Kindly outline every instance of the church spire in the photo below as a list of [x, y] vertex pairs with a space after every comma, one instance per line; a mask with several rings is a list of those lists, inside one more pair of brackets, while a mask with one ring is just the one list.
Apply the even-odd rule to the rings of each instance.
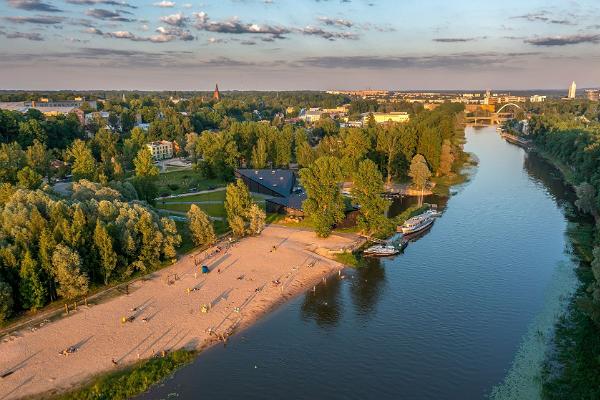
[[215, 88], [213, 95], [213, 99], [218, 101], [219, 99], [220, 101], [220, 94], [218, 86], [216, 83]]

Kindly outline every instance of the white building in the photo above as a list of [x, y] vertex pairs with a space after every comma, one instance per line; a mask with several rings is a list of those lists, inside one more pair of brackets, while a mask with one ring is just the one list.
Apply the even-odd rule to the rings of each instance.
[[147, 146], [150, 150], [154, 159], [157, 160], [169, 159], [173, 157], [173, 143], [169, 141], [163, 141], [157, 141], [148, 143]]
[[404, 122], [408, 122], [411, 116], [406, 112], [391, 112], [387, 113], [379, 112], [373, 113], [367, 113], [363, 114], [363, 124], [368, 124], [370, 116], [372, 115], [376, 123], [380, 124], [390, 122], [398, 122], [402, 123]]
[[574, 99], [576, 96], [576, 85], [575, 81], [573, 81], [569, 88], [568, 93], [568, 94], [567, 98], [572, 99]]
[[538, 95], [534, 95], [529, 98], [530, 102], [534, 103], [538, 103], [546, 101], [547, 96]]
[[306, 109], [301, 110], [299, 117], [299, 119], [303, 120], [309, 123], [315, 122], [321, 119], [321, 117], [324, 112], [322, 109], [318, 108], [311, 108], [308, 110], [304, 110]]

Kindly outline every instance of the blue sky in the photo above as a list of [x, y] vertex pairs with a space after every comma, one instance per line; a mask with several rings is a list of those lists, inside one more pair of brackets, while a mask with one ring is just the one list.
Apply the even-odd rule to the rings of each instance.
[[223, 89], [336, 89], [369, 88], [403, 89], [564, 88], [574, 79], [580, 88], [600, 86], [600, 2], [593, 0], [507, 0], [496, 2], [469, 0], [222, 0], [215, 1], [168, 0], [0, 0], [0, 89], [136, 89], [209, 90], [217, 81]]

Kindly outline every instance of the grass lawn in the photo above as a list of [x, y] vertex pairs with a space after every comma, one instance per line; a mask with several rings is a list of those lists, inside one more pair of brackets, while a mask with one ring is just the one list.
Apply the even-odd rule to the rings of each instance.
[[[223, 203], [219, 204], [197, 204], [197, 206], [207, 213], [209, 216], [225, 218], [226, 214]], [[160, 209], [188, 213], [191, 204], [172, 204], [166, 203], [164, 204], [160, 203], [156, 205]]]
[[157, 181], [158, 193], [161, 195], [180, 194], [189, 192], [190, 189], [201, 190], [206, 190], [215, 187], [221, 187], [226, 185], [226, 182], [220, 179], [209, 179], [202, 176], [200, 172], [190, 169], [185, 170], [173, 171], [159, 174]]

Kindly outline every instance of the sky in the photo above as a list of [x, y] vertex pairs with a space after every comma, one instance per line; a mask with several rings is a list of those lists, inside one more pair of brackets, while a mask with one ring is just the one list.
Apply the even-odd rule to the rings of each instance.
[[292, 90], [379, 89], [402, 90], [433, 89], [566, 89], [574, 79], [579, 88], [600, 86], [600, 1], [596, 0], [290, 0], [193, 0], [0, 0], [0, 89], [53, 90], [58, 89], [175, 90], [212, 90], [217, 82], [222, 90]]

